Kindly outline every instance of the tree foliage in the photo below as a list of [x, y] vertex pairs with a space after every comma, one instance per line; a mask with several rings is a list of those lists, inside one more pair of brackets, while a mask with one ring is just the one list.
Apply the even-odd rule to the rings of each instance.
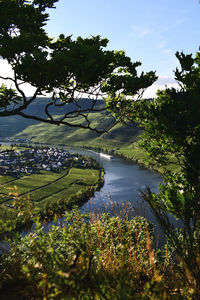
[[[80, 37], [73, 41], [72, 36], [60, 35], [57, 40], [50, 39], [44, 28], [49, 16], [46, 10], [54, 7], [55, 0], [50, 1], [0, 0], [1, 17], [0, 22], [0, 56], [10, 64], [14, 73], [13, 77], [0, 76], [1, 79], [13, 82], [15, 89], [2, 85], [0, 89], [0, 116], [16, 115], [58, 125], [63, 124], [71, 126], [70, 119], [82, 116], [86, 123], [74, 125], [98, 131], [90, 122], [88, 113], [92, 111], [100, 111], [107, 108], [98, 108], [97, 103], [99, 98], [104, 98], [109, 109], [115, 114], [117, 121], [136, 121], [144, 130], [141, 144], [148, 153], [151, 163], [164, 166], [171, 162], [172, 157], [181, 167], [181, 174], [166, 172], [164, 182], [160, 187], [160, 193], [156, 194], [147, 189], [143, 194], [143, 198], [149, 203], [168, 238], [169, 248], [177, 258], [161, 265], [162, 276], [157, 275], [154, 258], [148, 242], [148, 230], [138, 230], [137, 234], [146, 233], [144, 243], [135, 238], [134, 225], [143, 223], [134, 220], [128, 221], [103, 216], [100, 223], [96, 218], [94, 223], [86, 221], [85, 217], [76, 214], [75, 222], [69, 218], [66, 228], [55, 228], [46, 236], [39, 227], [36, 238], [31, 236], [14, 246], [11, 254], [1, 266], [1, 278], [7, 291], [13, 275], [19, 276], [20, 284], [26, 280], [27, 286], [35, 283], [32, 293], [46, 298], [50, 295], [55, 298], [62, 294], [77, 297], [77, 292], [81, 295], [102, 298], [124, 297], [124, 290], [127, 294], [127, 299], [135, 296], [146, 299], [198, 299], [200, 294], [200, 171], [199, 155], [200, 151], [200, 52], [195, 57], [177, 52], [176, 55], [182, 68], [175, 70], [175, 78], [179, 84], [180, 89], [170, 88], [158, 92], [156, 97], [153, 101], [141, 100], [142, 92], [156, 80], [155, 72], [138, 74], [136, 69], [141, 63], [131, 61], [123, 51], [106, 51], [108, 40], [97, 36], [84, 39]], [[27, 114], [25, 110], [38, 96], [46, 92], [51, 94], [51, 100], [45, 107], [46, 118]], [[50, 112], [50, 106], [66, 106], [73, 103], [73, 109], [65, 113], [57, 120]], [[78, 100], [86, 93], [91, 100], [91, 107], [82, 109]], [[36, 88], [32, 97], [26, 97], [22, 87], [27, 82]], [[182, 227], [178, 230], [170, 223], [169, 212], [182, 222]], [[54, 248], [59, 237], [59, 252]], [[8, 230], [12, 228], [10, 222], [5, 225]], [[174, 281], [169, 280], [173, 273]], [[142, 264], [137, 263], [142, 258]], [[138, 253], [139, 248], [143, 253]]]
[[[125, 55], [124, 51], [111, 51], [106, 49], [108, 40], [99, 36], [93, 36], [86, 39], [79, 37], [74, 41], [71, 36], [60, 35], [58, 39], [53, 39], [48, 36], [44, 27], [49, 18], [49, 14], [45, 11], [49, 8], [53, 8], [56, 1], [48, 1], [0, 0], [0, 7], [1, 14], [0, 27], [0, 56], [10, 64], [15, 76], [6, 78], [2, 74], [0, 78], [6, 80], [13, 82], [16, 91], [12, 91], [4, 86], [4, 91], [1, 92], [0, 116], [19, 115], [24, 117], [55, 124], [63, 124], [73, 126], [70, 122], [70, 118], [75, 117], [82, 116], [85, 122], [79, 127], [89, 128], [97, 131], [99, 130], [91, 125], [88, 115], [89, 112], [105, 110], [107, 108], [98, 108], [96, 104], [98, 99], [104, 97], [104, 98], [111, 97], [114, 103], [120, 94], [127, 95], [133, 97], [139, 95], [156, 80], [155, 72], [137, 74], [136, 68], [142, 64], [139, 62], [131, 62], [131, 59]], [[48, 92], [51, 96], [51, 100], [46, 106], [45, 111], [47, 119], [32, 115], [28, 115], [24, 110], [36, 99], [37, 95], [42, 95]], [[69, 110], [58, 119], [56, 119], [50, 114], [50, 106], [66, 106], [73, 103], [73, 109]], [[23, 90], [23, 83], [29, 83], [35, 88], [35, 92], [32, 97], [27, 98]], [[84, 94], [91, 99], [91, 106], [86, 109], [80, 106], [78, 101]], [[17, 104], [13, 101], [20, 94], [21, 100]]]
[[134, 104], [131, 117], [134, 117], [144, 129], [145, 133], [143, 139], [142, 144], [149, 154], [153, 161], [162, 165], [170, 162], [171, 157], [174, 156], [182, 168], [182, 171], [189, 182], [191, 184], [198, 188], [200, 181], [200, 164], [198, 159], [200, 151], [200, 122], [199, 118], [200, 112], [199, 98], [200, 92], [200, 56], [199, 52], [194, 59], [191, 55], [187, 55], [177, 52], [176, 55], [180, 62], [182, 70], [176, 69], [175, 74], [175, 79], [179, 82], [180, 89], [170, 88], [157, 92], [157, 97], [152, 101], [144, 101]]
[[[200, 55], [198, 51], [195, 57], [177, 52], [176, 56], [180, 62], [181, 68], [175, 70], [175, 78], [179, 84], [180, 89], [170, 88], [157, 92], [157, 97], [151, 101], [144, 100], [136, 103], [132, 106], [132, 115], [129, 110], [126, 114], [127, 119], [135, 119], [145, 131], [142, 137], [141, 144], [149, 155], [151, 163], [165, 167], [168, 164], [173, 160], [180, 165], [181, 169], [180, 175], [165, 171], [164, 182], [160, 187], [160, 193], [157, 195], [148, 189], [143, 195], [144, 199], [149, 203], [166, 234], [169, 239], [169, 243], [182, 261], [186, 265], [194, 280], [199, 284], [200, 272], [199, 256], [200, 250], [200, 240], [199, 236], [200, 230], [200, 164], [199, 160], [200, 148]], [[169, 213], [173, 215], [182, 222], [182, 229], [178, 230], [174, 228], [169, 219]]]

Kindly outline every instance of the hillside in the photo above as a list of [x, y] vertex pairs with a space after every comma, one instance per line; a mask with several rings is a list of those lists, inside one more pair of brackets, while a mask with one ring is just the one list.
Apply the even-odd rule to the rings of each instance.
[[[31, 139], [31, 141], [37, 142], [72, 145], [81, 146], [85, 146], [86, 140], [88, 146], [111, 146], [120, 147], [125, 145], [129, 145], [134, 142], [139, 132], [139, 130], [134, 123], [128, 126], [120, 124], [111, 129], [108, 133], [98, 134], [92, 131], [79, 128], [75, 128], [61, 125], [62, 126], [51, 125], [37, 122], [33, 120], [26, 119], [16, 116], [12, 117], [9, 117], [0, 119], [0, 137], [14, 137]], [[90, 113], [89, 117], [94, 127], [102, 128], [107, 128], [113, 124], [115, 118], [107, 111], [103, 113]], [[46, 100], [43, 98], [39, 98], [36, 102], [31, 105], [27, 110], [28, 113], [33, 113], [37, 115], [44, 116], [42, 112], [43, 112]], [[83, 107], [88, 108], [91, 104], [88, 99], [82, 99], [79, 104]], [[52, 108], [52, 114], [59, 118], [59, 114], [63, 112], [57, 108]], [[71, 120], [71, 124], [79, 124], [83, 122], [82, 118]], [[99, 106], [105, 105], [103, 101], [99, 100]], [[71, 105], [69, 111], [74, 108]]]
[[[0, 118], [0, 138], [3, 137], [12, 137], [19, 133], [31, 125], [35, 125], [40, 123], [36, 121], [31, 119], [26, 119], [19, 116], [14, 115], [14, 116]], [[30, 104], [26, 110], [23, 111], [27, 113], [28, 114], [33, 115], [45, 118], [45, 116], [46, 116], [44, 112], [45, 106], [48, 102], [51, 99], [47, 98], [42, 97], [44, 98], [37, 98], [34, 102]], [[70, 104], [66, 107], [58, 107], [60, 108], [53, 106], [50, 108], [50, 113], [53, 115], [57, 115], [61, 114], [65, 112], [69, 112], [75, 109], [74, 105]], [[80, 99], [79, 104], [82, 108], [86, 109], [90, 107], [92, 102], [87, 99]], [[105, 105], [104, 101], [100, 100], [98, 102], [98, 107]]]
[[[141, 131], [134, 123], [127, 125], [119, 124], [117, 125], [109, 131], [103, 134], [98, 134], [94, 131], [78, 128], [70, 127], [62, 125], [59, 126], [36, 122], [37, 121], [22, 118], [17, 116], [5, 118], [0, 118], [0, 138], [6, 137], [27, 138], [34, 142], [42, 143], [59, 144], [70, 146], [101, 148], [105, 151], [114, 151], [116, 154], [135, 161], [148, 167], [150, 167], [148, 163], [148, 158], [145, 152], [135, 141], [137, 141]], [[113, 124], [115, 118], [107, 111], [100, 113], [90, 113], [89, 118], [93, 124], [94, 127], [103, 128], [107, 128]], [[40, 98], [36, 103], [29, 107], [29, 113], [31, 112], [39, 115], [43, 109], [46, 101], [44, 98]], [[178, 172], [180, 169], [177, 164], [172, 157], [171, 163], [166, 168], [174, 172]], [[89, 107], [90, 104], [88, 99], [82, 99], [79, 103], [85, 107]], [[84, 120], [80, 118], [71, 120], [74, 125], [82, 123]], [[165, 172], [163, 168], [154, 166], [153, 168], [161, 173]], [[52, 112], [55, 117], [59, 117], [58, 110], [54, 109]], [[99, 105], [105, 105], [103, 101], [99, 100]]]
[[[102, 134], [98, 134], [92, 131], [83, 129], [64, 126], [58, 126], [40, 123], [41, 124], [31, 125], [29, 126], [14, 136], [21, 138], [30, 138], [32, 141], [37, 142], [72, 145], [83, 146], [87, 141], [87, 145], [93, 146], [103, 144], [101, 145], [106, 145], [121, 146], [121, 145], [134, 142], [135, 137], [138, 133], [138, 130], [135, 125], [125, 126], [120, 124], [112, 129], [107, 133]], [[97, 126], [101, 123], [102, 117], [104, 120], [104, 125], [109, 126], [113, 123], [113, 119], [111, 115], [103, 115], [99, 113], [94, 113], [90, 118]], [[81, 120], [72, 120], [73, 124], [77, 124]]]

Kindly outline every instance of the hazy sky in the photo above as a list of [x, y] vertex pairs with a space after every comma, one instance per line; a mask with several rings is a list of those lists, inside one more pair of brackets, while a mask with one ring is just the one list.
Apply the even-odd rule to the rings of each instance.
[[138, 60], [142, 62], [142, 67], [139, 69], [145, 71], [156, 70], [157, 74], [160, 78], [153, 88], [148, 91], [146, 95], [152, 95], [158, 87], [164, 87], [165, 84], [173, 84], [173, 70], [178, 66], [178, 62], [174, 54], [177, 50], [195, 54], [198, 50], [200, 45], [199, 35], [200, 31], [200, 5], [199, 0], [100, 0], [77, 0], [75, 1], [61, 0], [55, 5], [58, 8], [49, 10], [50, 18], [46, 30], [51, 37], [58, 37], [61, 32], [67, 35], [71, 35], [75, 38], [78, 36], [87, 37], [93, 35], [100, 35], [109, 39], [108, 49], [124, 50], [129, 57], [134, 61]]

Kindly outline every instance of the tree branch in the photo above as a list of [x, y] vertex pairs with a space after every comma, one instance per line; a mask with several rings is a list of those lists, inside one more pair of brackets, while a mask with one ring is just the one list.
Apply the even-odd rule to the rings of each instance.
[[36, 121], [42, 122], [59, 126], [60, 125], [66, 125], [70, 127], [79, 128], [88, 129], [100, 134], [105, 133], [107, 132], [117, 124], [120, 122], [118, 121], [114, 122], [110, 127], [104, 130], [96, 129], [98, 128], [93, 128], [89, 125], [91, 125], [91, 123], [86, 115], [84, 115], [84, 117], [87, 121], [87, 125], [78, 124], [74, 124], [69, 122], [67, 122], [63, 120], [56, 120], [52, 118], [53, 119], [46, 119], [36, 116], [32, 115], [28, 115], [20, 111], [17, 113], [16, 114], [18, 115], [28, 119], [32, 119]]
[[14, 79], [10, 77], [6, 77], [0, 76], [0, 79], [5, 80], [9, 80], [15, 83], [15, 80]]

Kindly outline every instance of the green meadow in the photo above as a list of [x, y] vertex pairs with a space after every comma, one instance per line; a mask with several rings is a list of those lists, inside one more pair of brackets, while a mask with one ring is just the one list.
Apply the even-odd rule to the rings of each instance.
[[[0, 195], [3, 194], [10, 198], [14, 195], [23, 196], [29, 196], [30, 200], [33, 201], [39, 202], [41, 198], [43, 201], [48, 197], [64, 190], [68, 190], [70, 186], [75, 184], [76, 186], [75, 192], [79, 191], [79, 190], [86, 186], [94, 186], [97, 182], [99, 178], [99, 170], [73, 168], [69, 170], [63, 170], [59, 173], [55, 173], [48, 171], [43, 171], [39, 174], [34, 174], [30, 176], [24, 176], [21, 178], [16, 180], [11, 176], [0, 176], [0, 183], [1, 181], [0, 190]], [[63, 193], [60, 193], [61, 198]], [[71, 193], [67, 194], [71, 196]], [[9, 184], [12, 183], [12, 185]]]
[[[70, 169], [62, 169], [59, 173], [55, 173], [48, 171], [41, 171], [40, 174], [35, 174], [28, 176], [24, 176], [18, 179], [16, 179], [11, 176], [0, 176], [0, 202], [2, 202], [0, 206], [0, 218], [3, 220], [7, 219], [14, 220], [16, 217], [15, 207], [22, 204], [24, 208], [25, 205], [32, 206], [34, 210], [36, 209], [42, 217], [49, 216], [49, 211], [57, 212], [61, 212], [70, 207], [81, 202], [81, 203], [87, 200], [99, 186], [101, 174], [101, 170], [85, 169], [73, 167]], [[24, 220], [22, 219], [20, 223], [23, 224]]]

